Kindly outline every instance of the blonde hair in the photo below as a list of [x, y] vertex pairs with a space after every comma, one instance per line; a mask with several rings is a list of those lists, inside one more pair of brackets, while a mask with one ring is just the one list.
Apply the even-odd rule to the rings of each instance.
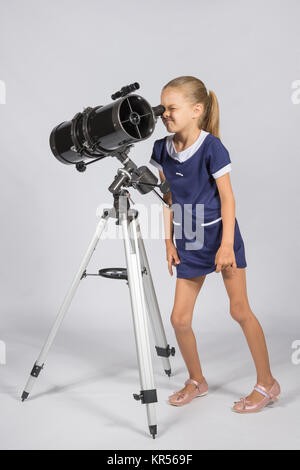
[[192, 104], [201, 103], [204, 105], [204, 112], [198, 123], [198, 127], [210, 133], [219, 138], [220, 138], [219, 123], [219, 106], [217, 98], [215, 94], [212, 90], [208, 90], [201, 80], [192, 76], [180, 76], [168, 82], [163, 88], [163, 90], [169, 87], [178, 88], [182, 88], [186, 97]]

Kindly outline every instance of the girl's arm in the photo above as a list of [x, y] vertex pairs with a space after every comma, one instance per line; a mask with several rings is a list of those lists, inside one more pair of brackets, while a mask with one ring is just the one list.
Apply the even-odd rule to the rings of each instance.
[[218, 189], [221, 201], [221, 212], [223, 227], [221, 246], [227, 246], [233, 248], [234, 242], [235, 215], [235, 201], [231, 185], [230, 176], [229, 172], [218, 178], [216, 178], [216, 182]]
[[[165, 241], [166, 245], [171, 244], [173, 244], [173, 211], [165, 206], [164, 204], [163, 206], [164, 225], [165, 235]], [[170, 190], [169, 192], [163, 195], [163, 199], [171, 208], [172, 204], [172, 194]], [[164, 174], [160, 169], [159, 172], [160, 178], [162, 183], [166, 178]]]

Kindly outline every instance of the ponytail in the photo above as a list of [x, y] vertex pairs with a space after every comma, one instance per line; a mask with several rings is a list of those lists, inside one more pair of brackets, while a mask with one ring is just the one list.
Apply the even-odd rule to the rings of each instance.
[[219, 125], [219, 106], [217, 98], [215, 93], [211, 89], [209, 92], [208, 102], [206, 110], [203, 117], [201, 118], [199, 123], [202, 129], [210, 133], [219, 138], [220, 138]]

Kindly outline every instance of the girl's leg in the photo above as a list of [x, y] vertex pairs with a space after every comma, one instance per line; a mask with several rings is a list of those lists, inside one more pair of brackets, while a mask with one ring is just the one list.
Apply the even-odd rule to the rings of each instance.
[[[257, 373], [257, 383], [264, 385], [268, 391], [274, 383], [274, 378], [271, 373], [267, 347], [263, 331], [261, 326], [251, 309], [248, 300], [246, 286], [246, 272], [245, 268], [236, 268], [235, 271], [231, 268], [226, 268], [221, 271], [226, 289], [230, 300], [230, 311], [231, 315], [240, 325], [244, 333], [254, 361]], [[262, 399], [262, 394], [254, 390], [247, 398], [252, 401], [257, 402]]]
[[[186, 365], [189, 372], [189, 378], [202, 382], [203, 378], [202, 372], [196, 346], [196, 340], [191, 326], [194, 307], [198, 294], [202, 286], [206, 276], [204, 275], [189, 279], [177, 278], [174, 304], [171, 316], [171, 322], [174, 329], [178, 344]], [[195, 389], [195, 385], [189, 384], [179, 391], [187, 391]]]

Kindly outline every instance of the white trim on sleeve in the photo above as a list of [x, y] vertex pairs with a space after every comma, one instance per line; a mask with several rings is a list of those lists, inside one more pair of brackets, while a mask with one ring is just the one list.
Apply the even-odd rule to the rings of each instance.
[[231, 165], [231, 163], [228, 164], [213, 174], [212, 175], [215, 179], [221, 176], [222, 176], [228, 172], [230, 172], [232, 170]]
[[158, 163], [152, 158], [151, 157], [150, 162], [151, 164], [160, 170], [163, 171], [163, 170], [162, 166]]

